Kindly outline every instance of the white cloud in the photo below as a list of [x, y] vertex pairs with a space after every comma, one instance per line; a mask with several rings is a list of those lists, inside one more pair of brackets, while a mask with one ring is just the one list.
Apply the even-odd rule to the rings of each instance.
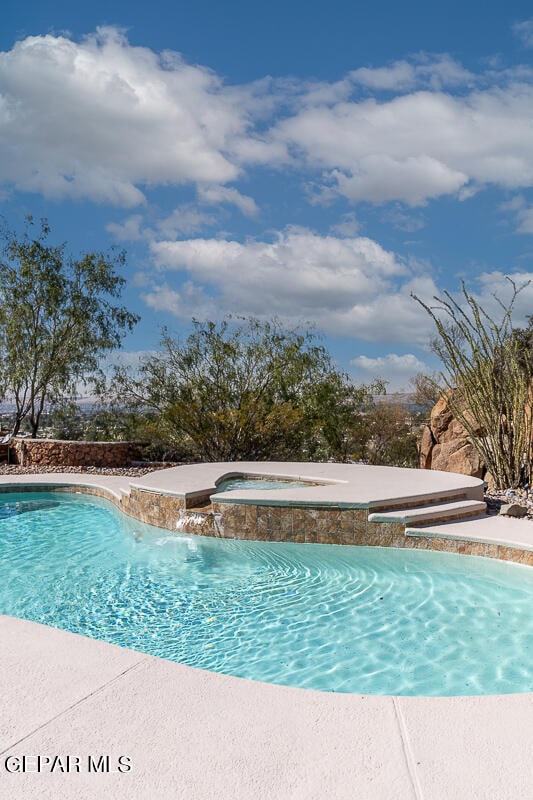
[[116, 240], [122, 242], [130, 241], [128, 242], [139, 241], [145, 238], [145, 233], [141, 228], [143, 221], [143, 216], [139, 214], [135, 214], [125, 219], [123, 223], [108, 223], [106, 226], [106, 230], [111, 233], [112, 233]]
[[351, 72], [350, 77], [352, 81], [373, 90], [388, 90], [398, 92], [409, 90], [422, 86], [427, 86], [438, 91], [445, 86], [456, 86], [475, 82], [474, 76], [448, 55], [435, 55], [419, 54], [414, 61], [399, 60], [386, 67], [371, 68], [367, 67], [360, 68]]
[[251, 217], [256, 216], [259, 210], [255, 202], [251, 197], [244, 195], [234, 188], [213, 185], [211, 186], [198, 186], [198, 194], [200, 201], [209, 205], [215, 205], [223, 203], [235, 205], [245, 216]]
[[167, 283], [153, 286], [151, 291], [141, 294], [142, 299], [146, 302], [147, 306], [158, 312], [169, 312], [177, 317], [189, 320], [193, 317], [200, 319], [214, 319], [220, 317], [220, 310], [215, 300], [207, 295], [202, 288], [189, 281], [181, 285], [179, 291], [172, 289]]
[[[530, 68], [489, 69], [474, 76], [449, 56], [422, 54], [384, 66], [357, 68], [334, 82], [264, 78], [249, 84], [229, 85], [207, 67], [187, 64], [178, 54], [132, 46], [121, 31], [108, 26], [78, 42], [61, 35], [30, 36], [0, 54], [0, 185], [60, 198], [81, 198], [130, 207], [145, 203], [145, 193], [150, 187], [191, 183], [196, 186], [200, 205], [232, 204], [250, 218], [259, 213], [254, 198], [229, 185], [261, 165], [276, 170], [289, 166], [291, 179], [298, 169], [306, 182], [319, 179], [326, 196], [379, 204], [396, 201], [416, 207], [448, 194], [464, 200], [488, 184], [515, 190], [533, 186], [533, 73]], [[514, 27], [523, 36], [533, 22], [528, 20]], [[117, 236], [136, 235], [133, 222], [128, 231], [115, 230]], [[382, 90], [392, 93], [384, 101]]]
[[516, 195], [514, 198], [501, 204], [500, 207], [504, 212], [510, 212], [514, 215], [516, 223], [516, 230], [518, 233], [529, 234], [533, 234], [533, 206], [528, 205], [525, 199], [522, 195]]
[[533, 18], [529, 18], [529, 19], [513, 24], [512, 29], [513, 33], [519, 38], [524, 46], [528, 48], [533, 47]]
[[342, 216], [339, 222], [331, 226], [330, 230], [334, 233], [336, 233], [342, 236], [353, 237], [359, 233], [361, 226], [354, 213], [350, 212], [342, 215]]
[[170, 214], [155, 223], [155, 230], [150, 230], [147, 236], [151, 241], [155, 238], [168, 237], [172, 238], [183, 235], [190, 235], [201, 231], [204, 227], [217, 224], [218, 220], [216, 216], [203, 211], [192, 204], [184, 204], [174, 209]]
[[370, 155], [360, 160], [358, 173], [347, 175], [335, 169], [330, 175], [336, 180], [338, 193], [352, 201], [367, 201], [378, 204], [394, 200], [403, 200], [411, 206], [424, 205], [428, 199], [445, 194], [455, 193], [468, 182], [468, 176], [464, 173], [450, 169], [440, 161], [425, 155], [396, 159], [384, 154], [379, 155]]
[[213, 72], [203, 67], [187, 65], [176, 53], [157, 54], [148, 49], [130, 45], [123, 34], [114, 28], [102, 28], [78, 44], [62, 36], [34, 36], [19, 42], [8, 52], [0, 53], [0, 144], [3, 150], [0, 179], [24, 190], [41, 192], [50, 197], [83, 197], [131, 207], [144, 201], [139, 185], [217, 182], [223, 184], [236, 178], [240, 170], [234, 159], [227, 155], [237, 137], [245, 136], [249, 123], [242, 93], [227, 89]]
[[522, 233], [533, 234], [533, 207], [527, 206], [520, 210], [517, 215], [518, 221], [519, 223], [517, 228], [517, 232]]
[[458, 96], [438, 91], [415, 91], [381, 102], [371, 99], [323, 103], [307, 107], [277, 123], [273, 135], [292, 149], [294, 159], [316, 170], [322, 170], [327, 194], [334, 192], [351, 200], [378, 203], [399, 200], [413, 206], [422, 205], [432, 198], [450, 194], [465, 199], [487, 183], [514, 189], [533, 185], [533, 139], [530, 134], [533, 123], [533, 86], [525, 82], [499, 86], [495, 77], [493, 87]]
[[351, 72], [350, 76], [354, 82], [375, 90], [388, 90], [401, 91], [405, 89], [411, 89], [416, 83], [416, 72], [413, 65], [405, 61], [398, 61], [388, 67], [373, 68], [363, 67]]
[[[244, 243], [218, 239], [199, 239], [154, 242], [150, 245], [158, 271], [166, 273], [167, 279], [160, 283], [155, 275], [152, 291], [145, 294], [145, 298], [152, 308], [169, 311], [181, 318], [200, 317], [206, 309], [217, 316], [232, 312], [270, 317], [276, 315], [291, 322], [310, 321], [326, 332], [376, 341], [426, 341], [431, 329], [431, 323], [427, 315], [410, 297], [411, 290], [428, 300], [437, 290], [431, 278], [419, 275], [374, 241], [364, 237], [342, 238], [318, 235], [307, 229], [289, 228], [277, 235], [272, 243], [250, 239]], [[185, 297], [181, 288], [172, 293], [171, 274], [173, 270], [187, 273], [188, 281]]]
[[502, 315], [502, 305], [509, 305], [513, 292], [513, 287], [510, 278], [517, 288], [523, 287], [516, 298], [512, 320], [515, 327], [525, 327], [529, 316], [533, 314], [533, 272], [515, 270], [505, 272], [497, 270], [481, 273], [476, 280], [476, 287], [473, 293], [487, 313], [496, 320], [500, 320]]
[[135, 214], [126, 218], [123, 223], [110, 223], [106, 224], [106, 230], [113, 234], [117, 241], [151, 241], [165, 237], [175, 237], [183, 235], [191, 235], [197, 233], [207, 226], [214, 225], [219, 221], [215, 215], [209, 214], [192, 204], [182, 204], [174, 209], [171, 213], [153, 222], [149, 226], [141, 214]]
[[353, 376], [363, 381], [368, 381], [374, 378], [381, 378], [388, 381], [387, 391], [406, 390], [410, 378], [421, 372], [427, 373], [431, 371], [427, 364], [411, 353], [401, 355], [390, 353], [384, 356], [372, 357], [361, 355], [351, 360], [350, 364], [355, 368]]

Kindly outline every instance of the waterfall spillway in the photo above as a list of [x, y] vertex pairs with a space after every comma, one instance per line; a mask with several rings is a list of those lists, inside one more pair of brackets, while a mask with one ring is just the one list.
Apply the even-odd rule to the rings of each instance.
[[176, 531], [184, 533], [191, 533], [201, 535], [213, 535], [216, 528], [214, 520], [214, 516], [212, 511], [194, 511], [184, 509], [179, 512], [179, 516], [176, 522]]
[[224, 527], [222, 514], [217, 513], [213, 515], [213, 522], [214, 530], [217, 536], [224, 537]]

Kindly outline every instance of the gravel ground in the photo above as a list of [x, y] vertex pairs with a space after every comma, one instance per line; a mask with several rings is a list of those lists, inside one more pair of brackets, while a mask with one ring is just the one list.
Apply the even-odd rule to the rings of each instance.
[[487, 505], [488, 513], [492, 515], [498, 514], [502, 505], [509, 504], [516, 504], [527, 508], [528, 512], [527, 517], [522, 518], [528, 520], [533, 520], [533, 492], [517, 489], [515, 490], [509, 489], [507, 490], [497, 491], [491, 490], [487, 491], [484, 498]]
[[176, 466], [174, 463], [148, 463], [145, 465], [120, 468], [99, 467], [87, 466], [89, 467], [59, 466], [48, 467], [40, 466], [27, 466], [0, 464], [0, 475], [46, 474], [47, 473], [84, 473], [94, 475], [109, 475], [135, 477], [141, 476], [167, 467]]

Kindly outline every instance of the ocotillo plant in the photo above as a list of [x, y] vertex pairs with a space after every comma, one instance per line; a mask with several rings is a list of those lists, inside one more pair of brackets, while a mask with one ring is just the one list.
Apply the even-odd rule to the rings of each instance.
[[530, 483], [532, 456], [532, 383], [533, 371], [530, 357], [524, 357], [522, 340], [513, 330], [511, 317], [517, 296], [528, 284], [519, 287], [508, 277], [512, 290], [511, 300], [506, 304], [496, 298], [502, 310], [501, 320], [495, 321], [462, 283], [463, 302], [459, 302], [446, 290], [441, 297], [435, 296], [436, 305], [429, 305], [416, 296], [411, 295], [431, 315], [437, 330], [437, 336], [432, 343], [432, 348], [443, 364], [442, 378], [448, 391], [448, 404], [452, 412], [465, 428], [473, 445], [486, 465], [498, 488], [516, 487]]

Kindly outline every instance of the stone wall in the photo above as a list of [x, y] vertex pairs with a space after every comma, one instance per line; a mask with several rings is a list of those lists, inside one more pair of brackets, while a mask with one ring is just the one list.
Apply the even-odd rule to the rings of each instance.
[[103, 442], [69, 441], [46, 439], [34, 439], [16, 438], [10, 443], [9, 450], [10, 462], [27, 466], [65, 466], [84, 467], [88, 466], [103, 467], [128, 467], [132, 461], [141, 459], [142, 449], [141, 443], [129, 442]]
[[[432, 537], [426, 535], [406, 534], [402, 522], [376, 523], [368, 521], [368, 509], [342, 509], [331, 507], [318, 509], [282, 507], [279, 512], [270, 513], [272, 508], [256, 506], [251, 513], [235, 509], [235, 504], [214, 504], [213, 512], [186, 512], [184, 499], [136, 489], [120, 499], [106, 490], [91, 486], [58, 486], [27, 484], [17, 486], [17, 492], [53, 491], [62, 492], [80, 492], [105, 497], [129, 516], [172, 531], [186, 532], [219, 537], [336, 544], [343, 544], [429, 550], [487, 557], [533, 566], [533, 551], [510, 546], [459, 539]], [[0, 493], [13, 491], [13, 485], [0, 486]], [[223, 518], [216, 523], [215, 517], [219, 515]], [[260, 521], [264, 514], [265, 522]]]
[[[230, 503], [214, 501], [213, 506], [214, 516], [219, 516], [218, 535], [236, 538], [269, 541], [290, 541], [300, 543], [328, 543], [353, 544], [357, 542], [357, 535], [367, 535], [368, 509], [360, 508], [341, 508], [333, 506], [321, 507], [308, 507], [274, 506]], [[380, 526], [373, 524], [373, 532], [378, 534]], [[397, 528], [403, 532], [404, 526], [400, 524]]]
[[486, 467], [470, 442], [466, 430], [462, 425], [453, 415], [448, 405], [447, 397], [443, 396], [437, 402], [432, 410], [429, 425], [424, 426], [420, 446], [420, 457], [419, 466], [423, 469], [432, 469], [458, 473], [480, 478], [484, 478]]

